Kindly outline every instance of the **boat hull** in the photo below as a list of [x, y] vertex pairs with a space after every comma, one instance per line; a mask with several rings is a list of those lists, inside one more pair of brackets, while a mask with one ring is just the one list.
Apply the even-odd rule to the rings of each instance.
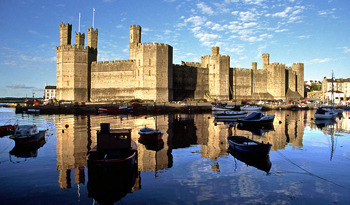
[[45, 138], [45, 132], [47, 131], [38, 131], [40, 132], [34, 135], [28, 136], [9, 136], [11, 137], [9, 138], [14, 140], [16, 144], [24, 145], [27, 144], [36, 143], [44, 138]]
[[0, 126], [0, 133], [6, 132], [15, 131], [15, 130], [17, 127], [17, 125], [2, 125], [4, 126]]
[[121, 113], [133, 112], [133, 107], [129, 107], [127, 108], [120, 109], [118, 108], [96, 108], [98, 112], [108, 113], [112, 113], [116, 114]]
[[124, 150], [102, 150], [98, 151], [97, 149], [97, 145], [91, 149], [88, 153], [87, 157], [87, 161], [89, 165], [102, 166], [111, 165], [116, 166], [127, 167], [131, 169], [134, 165], [136, 160], [137, 152], [137, 146], [135, 142], [131, 141], [132, 145], [130, 149]]
[[217, 119], [235, 119], [242, 118], [246, 117], [248, 113], [246, 112], [226, 112], [224, 113], [214, 114], [214, 117]]
[[268, 155], [272, 146], [272, 144], [266, 144], [258, 142], [255, 141], [242, 136], [230, 136], [227, 138], [229, 144], [232, 149], [237, 151], [242, 152], [258, 155], [263, 156]]
[[276, 115], [272, 115], [270, 116], [266, 116], [260, 119], [256, 120], [252, 120], [238, 119], [239, 124], [240, 123], [249, 124], [269, 124], [273, 123], [275, 116]]

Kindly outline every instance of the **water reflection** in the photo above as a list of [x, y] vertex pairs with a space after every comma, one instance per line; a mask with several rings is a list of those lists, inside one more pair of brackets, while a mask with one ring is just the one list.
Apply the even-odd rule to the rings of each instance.
[[[317, 125], [318, 122], [314, 122], [313, 117], [314, 111], [285, 111], [270, 111], [266, 114], [276, 114], [274, 124], [270, 127], [266, 126], [256, 128], [236, 126], [234, 123], [216, 122], [211, 114], [175, 114], [157, 115], [157, 123], [153, 116], [132, 116], [128, 115], [124, 116], [112, 115], [70, 116], [55, 115], [57, 144], [57, 171], [59, 171], [59, 184], [61, 189], [70, 188], [72, 183], [70, 176], [74, 171], [74, 184], [85, 183], [85, 176], [84, 169], [87, 165], [86, 160], [86, 152], [97, 144], [96, 131], [99, 129], [100, 123], [110, 123], [111, 128], [131, 128], [132, 132], [131, 136], [133, 141], [138, 142], [138, 155], [137, 172], [155, 172], [155, 177], [161, 177], [168, 169], [173, 167], [173, 150], [178, 149], [187, 148], [197, 144], [200, 148], [198, 152], [200, 157], [215, 160], [221, 157], [227, 157], [227, 152], [228, 148], [227, 137], [233, 133], [248, 137], [254, 140], [268, 142], [273, 145], [270, 151], [282, 150], [287, 147], [291, 147], [296, 150], [303, 149], [303, 139], [305, 127], [309, 127], [312, 129], [318, 129], [322, 125]], [[155, 122], [158, 129], [164, 131], [163, 139], [154, 143], [145, 142], [139, 139], [138, 130], [144, 127], [154, 127]], [[247, 164], [269, 173], [271, 166], [269, 159], [265, 159], [255, 162], [248, 158], [229, 153]], [[334, 125], [338, 126], [339, 130], [349, 129], [348, 122], [345, 120], [337, 119], [338, 123]], [[141, 188], [141, 177], [136, 177], [132, 190], [137, 190]], [[218, 162], [213, 162], [212, 166], [212, 170], [219, 173], [220, 167]], [[344, 119], [348, 116], [344, 111]]]
[[263, 156], [255, 155], [251, 155], [248, 153], [240, 152], [229, 147], [228, 149], [228, 153], [232, 155], [235, 158], [241, 161], [247, 165], [248, 166], [252, 166], [267, 173], [270, 171], [272, 164], [270, 160], [270, 156], [269, 155]]
[[[16, 143], [12, 150], [9, 152], [10, 156], [10, 161], [13, 162], [17, 162], [17, 163], [21, 161], [20, 159], [24, 159], [22, 160], [25, 161], [28, 159], [32, 158], [36, 158], [38, 154], [38, 149], [42, 147], [46, 142], [45, 138], [43, 138], [35, 143], [25, 144]], [[17, 161], [14, 161], [13, 156], [17, 158]]]

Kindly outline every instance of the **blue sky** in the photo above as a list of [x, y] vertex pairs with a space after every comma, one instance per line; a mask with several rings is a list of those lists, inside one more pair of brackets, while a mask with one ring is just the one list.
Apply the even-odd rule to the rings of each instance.
[[[200, 57], [204, 55], [211, 55], [211, 46], [220, 46], [220, 54], [230, 56], [230, 67], [251, 68], [252, 62], [257, 62], [261, 70], [261, 54], [270, 53], [270, 62], [278, 62], [290, 66], [294, 63], [300, 62], [305, 64], [305, 80], [322, 80], [324, 76], [330, 77], [333, 69], [336, 78], [350, 78], [350, 71], [348, 67], [350, 56], [350, 1], [346, 0], [215, 0], [211, 1], [191, 0], [182, 1], [178, 0], [135, 0], [131, 1], [121, 0], [63, 0], [57, 1], [49, 0], [3, 1], [1, 5], [0, 23], [2, 27], [0, 46], [0, 97], [19, 97], [32, 96], [35, 91], [35, 97], [42, 97], [45, 83], [49, 85], [56, 85], [56, 46], [59, 46], [59, 23], [69, 23], [73, 25], [72, 37], [79, 29], [79, 13], [81, 13], [80, 31], [86, 34], [88, 28], [92, 27], [93, 7], [96, 11], [94, 25], [99, 30], [98, 43], [98, 61], [113, 60], [129, 60], [129, 26], [134, 24], [142, 27], [142, 42], [157, 42], [171, 45], [174, 50], [174, 64], [180, 64], [181, 61], [200, 62]], [[73, 36], [72, 43], [76, 42]]]

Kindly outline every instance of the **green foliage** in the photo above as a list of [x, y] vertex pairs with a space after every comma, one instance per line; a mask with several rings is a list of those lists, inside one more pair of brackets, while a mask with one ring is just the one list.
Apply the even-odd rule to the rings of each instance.
[[322, 85], [317, 83], [316, 85], [316, 83], [312, 83], [311, 86], [311, 90], [314, 91], [321, 91], [322, 89]]

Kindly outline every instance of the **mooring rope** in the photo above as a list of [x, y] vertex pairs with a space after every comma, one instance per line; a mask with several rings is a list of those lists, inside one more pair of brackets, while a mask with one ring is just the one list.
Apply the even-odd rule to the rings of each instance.
[[343, 186], [334, 182], [319, 176], [314, 174], [310, 172], [293, 162], [280, 152], [277, 150], [276, 152], [287, 161], [299, 168], [308, 174], [315, 177], [328, 182], [340, 187], [345, 189], [350, 190], [350, 188]]

